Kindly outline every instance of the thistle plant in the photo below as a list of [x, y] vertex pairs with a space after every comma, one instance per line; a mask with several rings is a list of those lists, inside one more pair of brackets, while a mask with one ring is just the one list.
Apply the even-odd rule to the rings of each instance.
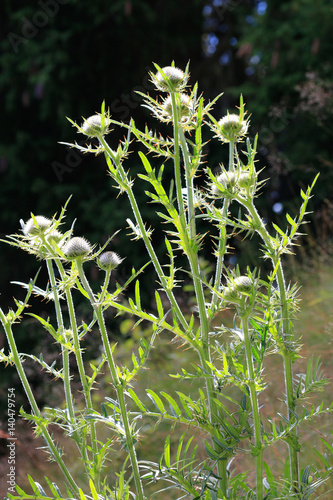
[[[37, 278], [22, 286], [27, 290], [26, 299], [6, 314], [0, 308], [0, 318], [8, 339], [9, 353], [1, 352], [2, 361], [16, 366], [32, 411], [21, 411], [22, 416], [34, 424], [37, 434], [44, 438], [48, 452], [64, 474], [63, 489], [47, 478], [51, 493], [46, 493], [38, 482], [30, 478], [33, 496], [17, 487], [17, 494], [9, 493], [8, 498], [147, 499], [150, 482], [156, 485], [154, 496], [167, 499], [174, 489], [178, 498], [201, 499], [308, 499], [313, 497], [332, 472], [328, 457], [321, 457], [327, 470], [320, 472], [311, 463], [300, 466], [299, 459], [303, 452], [298, 432], [302, 424], [333, 410], [333, 404], [329, 407], [309, 405], [305, 399], [312, 392], [322, 390], [326, 382], [320, 368], [320, 360], [308, 362], [306, 373], [294, 375], [292, 366], [299, 355], [300, 345], [295, 337], [293, 323], [298, 302], [298, 286], [286, 283], [283, 267], [284, 255], [292, 252], [307, 214], [307, 206], [317, 179], [302, 195], [298, 216], [286, 215], [287, 230], [265, 222], [258, 212], [255, 203], [263, 183], [256, 168], [257, 136], [252, 143], [248, 137], [249, 125], [242, 96], [238, 110], [223, 117], [214, 117], [213, 108], [220, 96], [207, 104], [198, 92], [198, 84], [189, 89], [189, 66], [183, 71], [172, 64], [149, 75], [157, 90], [157, 96], [140, 95], [155, 120], [169, 124], [171, 137], [165, 137], [147, 128], [140, 130], [133, 119], [127, 124], [113, 120], [103, 103], [100, 112], [73, 126], [93, 142], [84, 147], [76, 143], [66, 144], [85, 153], [103, 154], [115, 188], [128, 199], [133, 216], [127, 220], [136, 244], [147, 250], [147, 263], [142, 269], [134, 270], [123, 285], [117, 283], [111, 291], [111, 274], [122, 264], [123, 258], [110, 249], [112, 238], [101, 248], [74, 234], [74, 228], [61, 232], [67, 205], [52, 219], [36, 214], [23, 224], [22, 233], [9, 236], [6, 242], [32, 254], [46, 263], [50, 283], [44, 290], [37, 286]], [[19, 353], [12, 328], [21, 320], [32, 292], [54, 303], [55, 322], [29, 312], [55, 340], [61, 353], [62, 368], [47, 365], [42, 357], [33, 359], [52, 376], [63, 381], [64, 408], [38, 407], [24, 369], [25, 354]], [[139, 396], [137, 377], [146, 366], [152, 348], [158, 349], [163, 331], [192, 351], [196, 362], [171, 375], [177, 379], [195, 381], [198, 391], [197, 397], [178, 391], [172, 394], [146, 387], [145, 397]], [[134, 182], [125, 166], [133, 139], [147, 150], [137, 154], [142, 170], [137, 176], [147, 184], [146, 196], [155, 205], [165, 228], [165, 250], [170, 262], [165, 266], [154, 248], [148, 223], [143, 217], [133, 189]], [[118, 359], [118, 346], [112, 342], [104, 317], [110, 309], [117, 315], [129, 315], [149, 325], [149, 337], [143, 335], [128, 364], [121, 365]], [[269, 263], [269, 269], [228, 269], [226, 257], [231, 250], [232, 237], [238, 233], [260, 236], [262, 254]], [[145, 461], [140, 458], [141, 420], [154, 425], [162, 421], [183, 429], [177, 448], [171, 446], [171, 429], [158, 456]], [[270, 417], [263, 411], [262, 396], [275, 379], [266, 369], [267, 356], [273, 353], [280, 355], [285, 387], [281, 387], [282, 412]], [[59, 426], [67, 437], [75, 442], [84, 473], [85, 490], [72, 475], [63, 454], [49, 431], [50, 424]], [[214, 137], [229, 148], [229, 163], [212, 169], [204, 160], [203, 127], [208, 127]], [[156, 276], [155, 302], [148, 311], [141, 306], [140, 275], [151, 262]], [[196, 229], [200, 220], [213, 239], [214, 275], [207, 277], [202, 268], [200, 257], [204, 246], [212, 243]], [[95, 342], [103, 347], [98, 366], [87, 359], [83, 347], [84, 336], [91, 332], [100, 332]], [[276, 474], [269, 466], [269, 449], [279, 442], [285, 443], [285, 472]], [[95, 403], [93, 394], [107, 369], [113, 389], [113, 398], [105, 396], [102, 405]], [[85, 272], [85, 263], [93, 260], [104, 275], [104, 284], [95, 293]], [[84, 410], [75, 404], [69, 358], [75, 359], [84, 400]], [[250, 482], [246, 470], [237, 474], [233, 468], [234, 458], [252, 454], [255, 482]], [[90, 323], [78, 323], [73, 297], [75, 293], [91, 305]], [[116, 440], [127, 457], [114, 482], [109, 479]], [[185, 271], [191, 283], [187, 306], [183, 307], [178, 292], [181, 286], [181, 271]], [[126, 137], [114, 150], [111, 127], [124, 129]], [[204, 446], [192, 446], [197, 432], [205, 436]], [[159, 168], [153, 166], [148, 157], [149, 152], [162, 161]], [[225, 317], [225, 310], [234, 310], [233, 326]], [[169, 186], [163, 172], [168, 168], [174, 174]], [[101, 441], [102, 428], [109, 430], [109, 437]], [[204, 188], [197, 183], [199, 175], [207, 180]], [[187, 262], [185, 269], [178, 267], [180, 257]], [[135, 283], [133, 296], [127, 291], [130, 283]]]

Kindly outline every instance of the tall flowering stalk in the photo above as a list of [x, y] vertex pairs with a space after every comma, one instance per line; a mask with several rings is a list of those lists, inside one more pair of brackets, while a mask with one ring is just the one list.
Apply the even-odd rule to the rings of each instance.
[[[139, 130], [133, 118], [127, 125], [113, 120], [103, 103], [101, 112], [84, 120], [82, 124], [71, 123], [92, 142], [84, 147], [75, 143], [69, 145], [85, 153], [104, 154], [113, 185], [128, 198], [134, 218], [127, 221], [135, 240], [141, 240], [157, 275], [158, 289], [154, 290], [155, 302], [148, 311], [141, 306], [140, 275], [145, 267], [132, 273], [125, 284], [110, 290], [110, 275], [123, 260], [105, 245], [97, 250], [83, 237], [60, 231], [65, 211], [52, 219], [33, 215], [23, 227], [23, 234], [9, 236], [9, 243], [33, 254], [46, 262], [50, 284], [45, 290], [30, 282], [26, 302], [18, 305], [17, 313], [0, 314], [9, 344], [9, 354], [1, 353], [2, 361], [16, 365], [31, 406], [31, 414], [22, 413], [26, 419], [33, 421], [63, 473], [68, 498], [126, 500], [130, 498], [147, 500], [149, 483], [160, 485], [156, 495], [174, 487], [182, 498], [210, 500], [269, 500], [287, 498], [306, 500], [328, 478], [331, 468], [321, 476], [309, 465], [300, 473], [298, 457], [301, 449], [297, 427], [321, 414], [332, 411], [333, 407], [299, 407], [311, 391], [323, 389], [325, 382], [318, 363], [309, 362], [306, 373], [294, 376], [292, 366], [299, 348], [293, 336], [293, 316], [297, 302], [297, 289], [286, 284], [283, 268], [283, 255], [290, 252], [299, 234], [315, 182], [301, 196], [303, 200], [297, 217], [286, 216], [289, 227], [286, 231], [274, 224], [269, 228], [257, 211], [255, 201], [262, 183], [255, 167], [257, 137], [252, 145], [247, 137], [249, 125], [242, 96], [238, 111], [216, 119], [211, 112], [218, 98], [206, 104], [196, 85], [189, 89], [189, 66], [183, 71], [172, 64], [149, 74], [157, 92], [155, 97], [143, 94], [144, 104], [156, 119], [170, 125], [170, 138], [147, 129]], [[11, 326], [18, 321], [32, 292], [54, 302], [56, 327], [49, 320], [33, 315], [61, 347], [63, 368], [57, 369], [32, 356], [49, 374], [63, 381], [65, 408], [38, 408], [23, 368], [24, 355], [18, 353]], [[191, 379], [199, 386], [197, 397], [179, 391], [172, 393], [146, 388], [146, 397], [138, 397], [136, 378], [146, 365], [152, 347], [159, 348], [159, 333], [166, 331], [193, 351], [197, 361], [173, 376], [182, 380]], [[132, 139], [164, 161], [158, 170], [141, 150], [138, 157], [142, 167], [138, 177], [148, 185], [147, 196], [159, 207], [158, 214], [165, 225], [165, 249], [169, 259], [169, 265], [162, 265], [133, 189], [134, 182], [125, 165]], [[120, 364], [117, 359], [118, 352], [106, 323], [105, 314], [110, 308], [118, 314], [132, 315], [150, 325], [150, 338], [143, 337], [129, 364]], [[256, 270], [228, 270], [226, 256], [231, 248], [230, 240], [237, 231], [260, 235], [265, 258], [271, 261], [271, 272], [263, 276]], [[275, 351], [282, 356], [285, 379], [286, 416], [267, 417], [262, 409], [261, 394], [272, 381], [264, 370], [267, 355]], [[171, 445], [171, 430], [165, 441], [160, 459], [140, 460], [140, 432], [137, 424], [143, 419], [165, 421], [184, 430], [175, 449]], [[50, 424], [58, 425], [74, 441], [83, 464], [86, 486], [80, 490], [48, 430]], [[204, 145], [201, 131], [207, 125], [218, 140], [229, 147], [229, 162], [214, 169], [204, 164]], [[208, 279], [201, 266], [201, 251], [207, 240], [197, 231], [202, 218], [214, 239], [215, 271]], [[270, 470], [267, 450], [282, 440], [288, 447], [289, 470], [283, 478]], [[176, 290], [181, 284], [177, 252], [181, 252], [187, 260], [185, 270], [192, 286], [189, 298], [193, 307], [182, 307]], [[82, 344], [85, 334], [98, 329], [97, 341], [102, 351], [99, 366], [89, 365]], [[101, 406], [95, 404], [93, 391], [105, 365], [109, 370], [114, 398], [105, 397]], [[233, 459], [243, 453], [254, 456], [255, 484], [249, 483], [245, 471], [237, 475], [233, 469]], [[69, 367], [71, 357], [75, 358], [85, 405], [84, 411], [76, 406]], [[127, 457], [114, 482], [109, 480], [114, 440], [119, 443]], [[73, 298], [76, 293], [91, 305], [91, 323], [78, 325]], [[95, 292], [84, 270], [86, 261], [93, 261], [105, 275], [100, 291]], [[127, 138], [114, 149], [106, 138], [114, 126], [127, 129]], [[234, 308], [235, 314], [232, 329], [223, 323], [224, 310]], [[40, 484], [31, 479], [35, 499], [41, 500], [47, 496]], [[173, 177], [168, 187], [164, 178], [164, 171], [172, 162]], [[204, 446], [191, 448], [196, 434], [205, 435]], [[53, 498], [62, 498], [59, 488], [47, 479]], [[110, 431], [105, 443], [100, 440], [99, 425]], [[13, 500], [32, 497], [17, 487], [18, 496], [8, 495]], [[208, 182], [205, 188], [200, 187], [196, 179], [204, 173]], [[127, 293], [128, 285], [135, 281], [134, 295]]]

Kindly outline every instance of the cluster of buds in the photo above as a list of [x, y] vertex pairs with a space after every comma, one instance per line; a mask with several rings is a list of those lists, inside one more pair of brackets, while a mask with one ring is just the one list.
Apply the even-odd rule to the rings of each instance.
[[49, 256], [51, 246], [56, 253], [54, 246], [60, 247], [65, 240], [65, 236], [57, 229], [58, 223], [44, 216], [33, 216], [25, 223], [21, 222], [23, 234], [24, 236], [20, 238], [22, 240], [20, 246], [24, 249], [42, 259]]
[[224, 171], [216, 178], [216, 182], [211, 183], [211, 195], [215, 198], [231, 198], [237, 193], [241, 193], [246, 191], [251, 188], [255, 188], [257, 180], [256, 172], [244, 171], [228, 171], [230, 172]]
[[[91, 256], [92, 248], [91, 244], [83, 237], [71, 237], [68, 241], [64, 247], [63, 252], [65, 256], [68, 260], [85, 259], [90, 256]], [[123, 260], [114, 252], [110, 251], [106, 251], [97, 255], [97, 263], [100, 269], [106, 271], [111, 271], [118, 267]]]
[[[55, 256], [64, 258], [69, 261], [73, 261], [77, 259], [84, 260], [92, 259], [96, 257], [99, 268], [105, 271], [111, 271], [120, 265], [123, 260], [115, 252], [107, 251], [93, 255], [92, 253], [93, 247], [84, 237], [70, 237], [69, 239], [54, 227], [54, 221], [43, 216], [34, 216], [27, 221], [23, 226], [24, 242], [22, 246], [31, 253], [37, 254], [39, 258], [55, 257]], [[50, 254], [50, 250], [54, 242], [57, 248], [53, 248], [54, 253]]]
[[196, 100], [194, 91], [190, 94], [185, 93], [184, 90], [186, 88], [189, 76], [188, 67], [186, 68], [185, 72], [180, 69], [173, 66], [168, 66], [161, 68], [156, 65], [157, 70], [156, 74], [150, 73], [151, 81], [155, 86], [156, 90], [168, 93], [168, 97], [162, 98], [161, 102], [157, 99], [152, 99], [149, 95], [145, 96], [145, 101], [146, 105], [160, 121], [168, 123], [176, 119], [179, 125], [186, 130], [191, 130], [194, 126], [197, 113], [197, 109], [198, 105]]

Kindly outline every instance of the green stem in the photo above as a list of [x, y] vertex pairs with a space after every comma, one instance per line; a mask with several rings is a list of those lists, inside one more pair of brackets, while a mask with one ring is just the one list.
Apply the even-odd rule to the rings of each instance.
[[[285, 280], [281, 261], [280, 257], [275, 254], [273, 244], [264, 224], [252, 202], [250, 202], [239, 196], [237, 199], [249, 212], [253, 219], [257, 231], [263, 240], [270, 255], [273, 267], [276, 271], [280, 300], [281, 336], [284, 342], [289, 341], [291, 336], [289, 311], [288, 306]], [[292, 422], [294, 419], [293, 411], [295, 410], [295, 401], [293, 389], [293, 380], [292, 359], [288, 349], [285, 346], [280, 353], [283, 357], [285, 381], [286, 399], [289, 420]], [[299, 475], [299, 466], [296, 446], [297, 438], [297, 430], [294, 426], [290, 433], [292, 443], [288, 443], [290, 466], [290, 475], [292, 484], [295, 492], [298, 493]]]
[[[210, 347], [209, 342], [209, 322], [206, 311], [204, 294], [198, 261], [198, 260], [189, 247], [188, 256], [192, 273], [195, 292], [199, 313], [201, 332], [201, 347], [198, 351], [200, 358], [202, 368], [207, 371], [212, 375], [206, 378], [206, 386], [209, 409], [210, 419], [213, 425], [219, 423], [219, 418], [216, 404], [215, 402], [216, 392], [214, 387], [213, 374], [211, 369], [207, 363], [211, 363]], [[227, 494], [227, 460], [219, 460], [217, 464], [219, 479], [220, 477], [220, 489], [225, 498]], [[213, 439], [213, 447], [215, 451], [219, 453], [220, 449], [217, 443]]]
[[244, 339], [249, 380], [248, 385], [249, 385], [251, 402], [254, 425], [254, 429], [256, 453], [256, 491], [257, 493], [256, 500], [263, 500], [263, 451], [261, 435], [261, 425], [259, 408], [256, 387], [252, 353], [248, 325], [248, 315], [241, 316], [242, 326], [242, 330], [244, 334]]
[[189, 224], [189, 235], [190, 239], [194, 239], [196, 235], [195, 215], [194, 196], [194, 185], [193, 181], [195, 172], [192, 172], [191, 167], [191, 163], [189, 155], [188, 148], [184, 132], [182, 128], [179, 128], [179, 134], [180, 140], [183, 156], [185, 168], [185, 175], [187, 194], [188, 226]]
[[184, 205], [183, 198], [181, 177], [180, 162], [179, 132], [178, 120], [179, 120], [175, 93], [171, 93], [172, 109], [173, 116], [174, 138], [174, 169], [176, 189], [177, 198], [181, 223], [184, 228], [186, 227], [186, 221]]
[[[75, 413], [73, 403], [72, 393], [70, 385], [69, 351], [63, 345], [62, 350], [62, 354], [64, 377], [64, 388], [66, 404], [68, 411], [71, 428], [71, 433], [78, 446], [79, 444], [78, 436], [76, 426]], [[53, 268], [51, 259], [46, 259], [46, 263], [48, 271], [49, 278], [51, 283], [51, 289], [53, 293], [53, 300], [55, 305], [58, 328], [64, 339], [64, 332], [65, 332], [62, 314], [58, 292]]]
[[[199, 313], [201, 332], [202, 347], [198, 351], [202, 367], [205, 370], [211, 372], [208, 362], [211, 363], [211, 356], [209, 342], [209, 329], [210, 325], [206, 309], [205, 299], [198, 258], [198, 252], [195, 245], [194, 249], [192, 244], [196, 245], [195, 241], [196, 237], [195, 216], [193, 189], [193, 176], [191, 170], [191, 163], [184, 132], [178, 125], [178, 119], [174, 120], [177, 115], [174, 96], [173, 95], [174, 125], [175, 152], [178, 145], [178, 140], [176, 143], [176, 134], [179, 134], [185, 166], [185, 176], [187, 191], [188, 223], [188, 228], [181, 224], [183, 228], [182, 234], [186, 247], [186, 254], [189, 260]], [[212, 424], [218, 424], [219, 420], [217, 408], [215, 401], [216, 393], [213, 380], [213, 374], [211, 373], [211, 377], [206, 377], [206, 387], [210, 418]], [[225, 497], [227, 493], [227, 460], [219, 460], [217, 464], [218, 474], [220, 478], [220, 491]], [[213, 439], [213, 446], [216, 452], [220, 452], [219, 447]]]
[[[75, 309], [71, 292], [69, 286], [66, 286], [65, 291], [68, 308], [71, 327], [73, 337], [74, 351], [78, 368], [81, 383], [86, 405], [87, 412], [91, 413], [94, 411], [90, 392], [85, 371], [80, 344], [79, 334], [76, 321]], [[96, 431], [95, 424], [91, 419], [89, 425], [90, 427], [91, 443], [94, 460], [98, 452]], [[62, 278], [64, 281], [66, 279], [64, 267], [59, 259], [55, 259], [58, 268]], [[91, 478], [95, 480], [95, 477]], [[85, 450], [85, 445], [83, 451]]]
[[[33, 413], [38, 418], [43, 419], [41, 414], [27, 378], [19, 355], [10, 323], [6, 318], [2, 310], [0, 308], [0, 319], [4, 327], [13, 358], [15, 366], [21, 381]], [[77, 496], [79, 493], [79, 488], [67, 468], [55, 444], [44, 423], [42, 424], [37, 424], [38, 429], [40, 430], [46, 442], [54, 460], [55, 460], [63, 473], [68, 485]]]
[[[223, 266], [225, 254], [227, 246], [226, 227], [224, 221], [227, 216], [230, 204], [230, 198], [225, 198], [223, 202], [222, 211], [222, 222], [223, 226], [220, 230], [219, 240], [217, 252], [217, 259], [215, 275], [214, 282], [214, 289], [218, 292], [214, 292], [212, 296], [211, 307], [216, 306], [219, 297], [218, 293], [221, 289], [222, 285], [221, 283]], [[234, 151], [235, 145], [233, 141], [229, 141], [229, 172], [234, 170]]]
[[131, 430], [126, 405], [124, 393], [125, 388], [122, 383], [118, 375], [117, 368], [114, 360], [107, 333], [104, 320], [102, 308], [102, 304], [97, 302], [84, 272], [81, 259], [76, 259], [79, 274], [82, 284], [88, 295], [92, 306], [97, 318], [102, 340], [112, 379], [113, 384], [116, 390], [123, 424], [127, 448], [130, 457], [134, 479], [136, 487], [137, 495], [138, 500], [143, 500], [144, 496], [137, 458], [134, 443], [134, 439]]
[[[296, 408], [296, 402], [294, 397], [292, 360], [290, 352], [286, 347], [282, 352], [283, 358], [286, 395], [286, 401], [289, 421], [292, 422], [295, 420], [294, 412]], [[280, 296], [281, 317], [282, 325], [282, 335], [284, 342], [290, 341], [290, 326], [289, 313], [286, 294], [286, 288], [281, 261], [277, 271], [277, 278]], [[295, 493], [299, 492], [298, 486], [300, 478], [299, 475], [299, 466], [298, 453], [296, 447], [297, 439], [297, 429], [295, 426], [290, 432], [292, 443], [288, 444], [290, 464], [290, 475]]]
[[185, 331], [188, 329], [188, 324], [172, 291], [168, 287], [168, 283], [166, 279], [161, 265], [155, 252], [145, 227], [132, 189], [130, 183], [126, 179], [126, 175], [120, 162], [118, 162], [113, 152], [103, 137], [101, 137], [100, 141], [108, 155], [118, 170], [122, 178], [123, 183], [126, 184], [126, 190], [132, 209], [135, 218], [138, 225], [147, 250], [163, 288], [172, 306], [172, 309], [176, 314]]

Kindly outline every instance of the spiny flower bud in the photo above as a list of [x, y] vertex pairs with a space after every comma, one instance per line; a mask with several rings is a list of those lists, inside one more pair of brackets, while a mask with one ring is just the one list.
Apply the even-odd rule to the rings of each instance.
[[[178, 115], [181, 120], [183, 120], [189, 117], [190, 113], [190, 108], [189, 110], [190, 102], [190, 98], [187, 94], [181, 93], [179, 97], [179, 101], [177, 98], [176, 100], [176, 104], [178, 112]], [[172, 107], [172, 101], [171, 96], [168, 96], [164, 101], [162, 106], [165, 113], [171, 119], [173, 118]]]
[[50, 231], [47, 236], [47, 240], [51, 243], [54, 242], [57, 244], [59, 244], [60, 240], [63, 238], [63, 234], [59, 231], [57, 229], [53, 229], [55, 230]]
[[252, 288], [253, 282], [248, 276], [241, 276], [236, 278], [235, 277], [234, 283], [233, 285], [235, 289], [241, 293], [243, 292], [247, 292]]
[[30, 218], [26, 223], [24, 227], [23, 231], [26, 236], [35, 236], [41, 233], [42, 233], [46, 232], [44, 231], [49, 228], [51, 224], [51, 220], [43, 216], [35, 216], [34, 219]]
[[[231, 172], [226, 173], [224, 172], [218, 176], [217, 179], [218, 183], [224, 186], [227, 190], [230, 189], [235, 186], [236, 182], [236, 178], [235, 173]], [[212, 183], [211, 191], [213, 195], [213, 196], [220, 197], [224, 197], [225, 193], [221, 191], [217, 185], [213, 184]]]
[[109, 127], [111, 120], [106, 116], [104, 116], [104, 122], [102, 126], [102, 115], [97, 114], [92, 116], [85, 120], [81, 127], [81, 132], [91, 138], [104, 136], [110, 132]]
[[249, 174], [251, 173], [248, 172], [244, 172], [239, 175], [238, 182], [239, 187], [244, 189], [250, 187], [254, 185], [256, 178], [255, 180], [255, 176]]
[[81, 237], [74, 237], [69, 239], [64, 248], [63, 247], [63, 251], [66, 257], [70, 260], [86, 256], [90, 253], [92, 249], [90, 244], [85, 238]]
[[229, 114], [224, 117], [218, 122], [218, 134], [223, 141], [224, 142], [236, 142], [242, 139], [243, 136], [247, 133], [248, 127], [248, 122], [245, 120], [241, 120], [239, 115], [233, 114]]
[[223, 295], [225, 300], [235, 303], [239, 303], [241, 298], [239, 294], [245, 293], [250, 291], [253, 285], [252, 280], [246, 276], [240, 276], [229, 282], [229, 283], [224, 289]]
[[106, 271], [115, 269], [122, 261], [123, 259], [120, 258], [119, 255], [114, 252], [110, 251], [106, 251], [108, 252], [104, 252], [98, 257], [97, 261], [98, 265], [101, 269]]
[[185, 74], [181, 69], [170, 66], [166, 67], [162, 68], [162, 70], [165, 75], [165, 77], [159, 72], [152, 76], [152, 80], [155, 85], [157, 89], [166, 92], [174, 92], [183, 89], [186, 85], [189, 76]]

